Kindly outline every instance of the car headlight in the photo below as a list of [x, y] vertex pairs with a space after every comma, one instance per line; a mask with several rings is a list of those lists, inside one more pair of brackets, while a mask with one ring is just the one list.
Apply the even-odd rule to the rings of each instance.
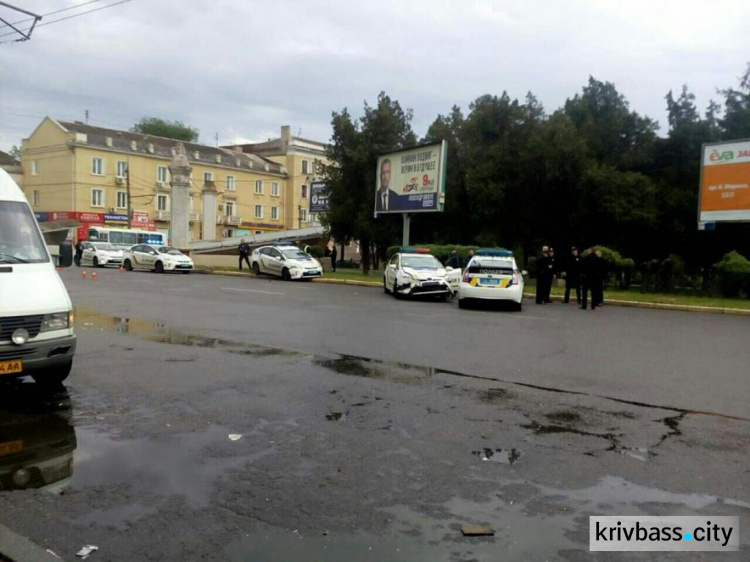
[[44, 315], [42, 323], [40, 328], [40, 332], [44, 332], [69, 328], [71, 324], [71, 318], [72, 314], [69, 310], [68, 312], [62, 312]]

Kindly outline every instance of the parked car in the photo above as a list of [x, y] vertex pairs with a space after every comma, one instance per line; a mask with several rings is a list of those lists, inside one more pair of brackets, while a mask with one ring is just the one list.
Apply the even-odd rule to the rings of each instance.
[[460, 270], [455, 270], [451, 267], [445, 267], [425, 248], [405, 247], [391, 257], [386, 265], [383, 276], [383, 289], [386, 294], [391, 294], [395, 297], [404, 296], [431, 295], [441, 297], [445, 299], [453, 295], [458, 285]]
[[94, 267], [103, 267], [110, 265], [120, 266], [123, 258], [123, 250], [107, 242], [88, 242], [82, 242], [81, 265], [90, 265]]
[[258, 248], [251, 253], [251, 268], [256, 275], [267, 274], [278, 276], [285, 280], [302, 279], [309, 279], [322, 276], [322, 265], [317, 260], [294, 245], [275, 244]]
[[179, 271], [186, 274], [190, 272], [194, 267], [194, 263], [192, 259], [173, 247], [167, 246], [157, 246], [145, 244], [140, 244], [124, 250], [123, 261], [124, 268], [128, 271], [137, 270], [143, 270], [154, 271], [158, 273], [163, 273], [167, 271]]
[[506, 249], [481, 249], [476, 252], [465, 268], [459, 285], [458, 296], [458, 306], [463, 309], [469, 301], [478, 300], [510, 301], [516, 310], [521, 310], [524, 286], [523, 272], [519, 271], [512, 253]]

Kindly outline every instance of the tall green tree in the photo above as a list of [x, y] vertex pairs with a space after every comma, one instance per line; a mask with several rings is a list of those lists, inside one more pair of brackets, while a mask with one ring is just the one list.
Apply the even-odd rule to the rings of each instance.
[[744, 139], [750, 137], [750, 62], [744, 74], [740, 79], [739, 88], [730, 88], [722, 91], [724, 98], [725, 113], [723, 118], [720, 122], [724, 132], [724, 137], [728, 140]]
[[144, 117], [134, 125], [130, 130], [137, 133], [153, 135], [188, 142], [197, 142], [199, 138], [199, 130], [186, 125], [180, 121], [169, 121], [154, 117]]

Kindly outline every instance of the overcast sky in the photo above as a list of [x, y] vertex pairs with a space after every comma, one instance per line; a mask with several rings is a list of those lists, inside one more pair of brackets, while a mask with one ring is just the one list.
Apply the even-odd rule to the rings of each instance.
[[[320, 141], [329, 141], [331, 113], [346, 108], [359, 117], [365, 100], [373, 105], [381, 89], [414, 113], [413, 128], [420, 138], [438, 114], [446, 114], [455, 103], [467, 113], [469, 103], [481, 95], [507, 93], [521, 100], [530, 89], [551, 113], [583, 88], [590, 76], [614, 83], [635, 110], [659, 121], [662, 135], [666, 132], [665, 94], [687, 83], [702, 111], [719, 88], [736, 87], [750, 59], [750, 4], [739, 1], [707, 0], [527, 0], [520, 2], [485, 0], [133, 0], [116, 6], [36, 28], [30, 41], [0, 44], [0, 150], [7, 150], [29, 135], [45, 115], [68, 120], [83, 120], [87, 108], [90, 124], [125, 129], [145, 115], [180, 120], [200, 130], [202, 143], [214, 145], [217, 132], [221, 144], [278, 137], [281, 125], [291, 125], [293, 134]], [[91, 0], [8, 0], [12, 4], [41, 15]], [[119, 0], [101, 0], [44, 18], [43, 23], [110, 4]], [[25, 18], [0, 6], [0, 16], [12, 23]], [[6, 34], [0, 42], [16, 38]]]

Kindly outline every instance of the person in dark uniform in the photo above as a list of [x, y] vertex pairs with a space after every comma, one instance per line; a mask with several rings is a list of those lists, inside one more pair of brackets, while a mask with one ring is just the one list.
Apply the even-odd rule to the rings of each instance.
[[578, 248], [574, 246], [571, 250], [571, 254], [568, 259], [565, 269], [565, 279], [566, 285], [563, 303], [569, 303], [571, 290], [575, 288], [576, 300], [578, 305], [581, 306], [581, 259], [579, 255]]
[[552, 286], [558, 273], [558, 265], [554, 253], [554, 249], [550, 246], [548, 253], [548, 274], [544, 303], [552, 303], [551, 298], [551, 292]]
[[81, 266], [81, 262], [83, 249], [83, 245], [81, 241], [80, 240], [76, 243], [75, 248], [75, 252], [74, 261], [75, 265], [79, 267]]
[[582, 292], [583, 292], [581, 309], [586, 309], [587, 305], [589, 289], [591, 292], [591, 309], [593, 310], [603, 302], [603, 292], [602, 288], [604, 273], [604, 261], [601, 256], [601, 252], [595, 251], [592, 247], [582, 261]]
[[461, 269], [461, 261], [460, 257], [455, 249], [450, 252], [450, 256], [446, 261], [444, 265], [446, 267], [452, 267], [455, 269]]
[[550, 269], [549, 254], [549, 250], [548, 246], [543, 246], [536, 259], [537, 278], [536, 293], [536, 304], [544, 304], [546, 301], [548, 293], [547, 285], [549, 279], [549, 283], [551, 286], [551, 281], [549, 273]]
[[239, 269], [241, 272], [243, 264], [243, 259], [247, 263], [248, 269], [252, 269], [249, 260], [250, 247], [246, 242], [244, 238], [243, 238], [238, 248], [239, 254]]
[[335, 244], [334, 244], [331, 250], [330, 254], [332, 271], [335, 272], [336, 270], [337, 254], [337, 250]]

